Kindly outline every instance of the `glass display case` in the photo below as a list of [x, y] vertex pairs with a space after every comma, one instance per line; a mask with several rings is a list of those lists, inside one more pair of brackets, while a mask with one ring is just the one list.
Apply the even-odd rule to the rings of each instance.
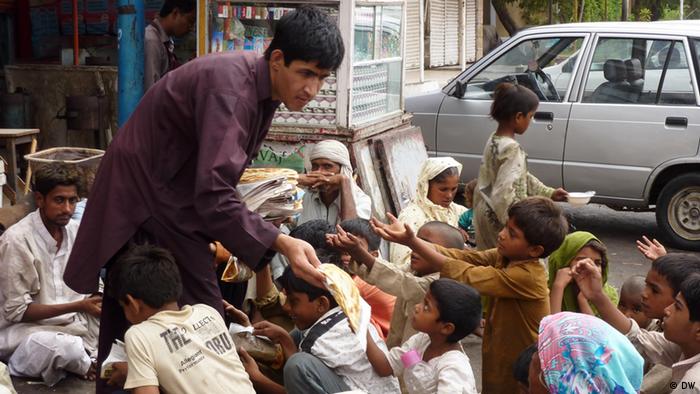
[[206, 0], [205, 18], [199, 18], [200, 26], [203, 22], [207, 25], [199, 30], [200, 53], [208, 53], [241, 50], [263, 53], [271, 41], [278, 21], [286, 14], [302, 4], [312, 4], [326, 11], [339, 25], [346, 48], [346, 54], [342, 66], [326, 80], [318, 95], [302, 111], [294, 112], [281, 105], [273, 121], [273, 127], [277, 129], [287, 126], [291, 128], [334, 129], [360, 128], [394, 116], [400, 117], [403, 112], [402, 94], [403, 84], [404, 1], [323, 0], [310, 1]]

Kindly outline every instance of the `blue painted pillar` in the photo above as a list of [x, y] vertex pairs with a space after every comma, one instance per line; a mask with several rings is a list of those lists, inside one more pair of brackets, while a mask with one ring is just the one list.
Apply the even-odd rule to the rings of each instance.
[[144, 31], [145, 27], [144, 6], [143, 0], [118, 0], [117, 5], [118, 16], [117, 23], [119, 61], [118, 66], [118, 122], [119, 128], [126, 122], [139, 102], [143, 94], [144, 50]]

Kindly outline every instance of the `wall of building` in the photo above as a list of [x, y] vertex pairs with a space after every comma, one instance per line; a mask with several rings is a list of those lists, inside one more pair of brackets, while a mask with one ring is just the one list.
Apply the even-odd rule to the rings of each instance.
[[107, 95], [109, 103], [108, 117], [111, 132], [116, 134], [117, 126], [117, 68], [108, 66], [70, 66], [48, 65], [13, 65], [5, 67], [5, 76], [7, 88], [7, 92], [13, 93], [19, 89], [30, 94], [32, 98], [33, 116], [35, 122], [32, 126], [40, 129], [39, 150], [59, 146], [96, 147], [93, 133], [87, 132], [67, 132], [66, 121], [60, 117], [65, 114], [65, 97], [70, 96], [76, 96]]

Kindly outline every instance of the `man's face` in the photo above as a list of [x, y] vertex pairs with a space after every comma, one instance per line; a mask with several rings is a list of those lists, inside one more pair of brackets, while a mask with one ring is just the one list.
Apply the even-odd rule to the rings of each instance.
[[341, 166], [339, 164], [332, 161], [328, 159], [323, 158], [319, 158], [311, 161], [311, 168], [312, 172], [319, 172], [317, 171], [324, 172], [334, 174], [339, 174], [341, 170]]
[[646, 284], [642, 297], [642, 309], [646, 317], [660, 319], [664, 317], [666, 307], [674, 303], [675, 299], [675, 295], [673, 290], [665, 277], [657, 273], [654, 269], [650, 269], [647, 274], [645, 282]]
[[273, 99], [282, 101], [290, 111], [301, 111], [317, 94], [321, 88], [325, 79], [330, 75], [331, 70], [318, 68], [316, 61], [309, 62], [298, 60], [294, 60], [287, 66], [284, 61], [284, 56], [281, 50], [274, 50], [271, 54], [270, 61], [271, 77], [272, 83]]
[[526, 239], [522, 230], [518, 227], [513, 218], [509, 218], [508, 222], [498, 235], [498, 239], [497, 248], [499, 253], [510, 261], [516, 261], [539, 257], [536, 251], [537, 247], [531, 246]]
[[59, 185], [55, 187], [45, 196], [38, 192], [35, 192], [35, 199], [43, 220], [47, 223], [59, 227], [63, 227], [68, 224], [75, 210], [76, 204], [79, 200], [76, 186], [65, 186]]
[[194, 28], [196, 20], [196, 15], [195, 11], [187, 13], [181, 13], [179, 9], [176, 8], [173, 12], [173, 36], [178, 37], [182, 37], [186, 35], [191, 32]]

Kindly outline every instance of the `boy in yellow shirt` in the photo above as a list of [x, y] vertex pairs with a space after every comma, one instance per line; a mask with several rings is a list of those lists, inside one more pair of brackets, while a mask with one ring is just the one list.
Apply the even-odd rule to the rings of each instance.
[[518, 202], [508, 209], [508, 223], [498, 236], [498, 248], [482, 251], [477, 251], [443, 248], [416, 237], [412, 230], [389, 215], [391, 222], [388, 226], [374, 219], [372, 223], [376, 232], [389, 241], [404, 244], [435, 266], [440, 267], [441, 276], [457, 280], [470, 285], [487, 298], [487, 309], [482, 352], [483, 362], [482, 393], [510, 393], [518, 386], [512, 374], [513, 365], [522, 350], [537, 341], [539, 321], [549, 313], [549, 303], [546, 272], [539, 259], [546, 257], [560, 246], [568, 230], [568, 225], [561, 209], [549, 199], [541, 197], [531, 197]]

